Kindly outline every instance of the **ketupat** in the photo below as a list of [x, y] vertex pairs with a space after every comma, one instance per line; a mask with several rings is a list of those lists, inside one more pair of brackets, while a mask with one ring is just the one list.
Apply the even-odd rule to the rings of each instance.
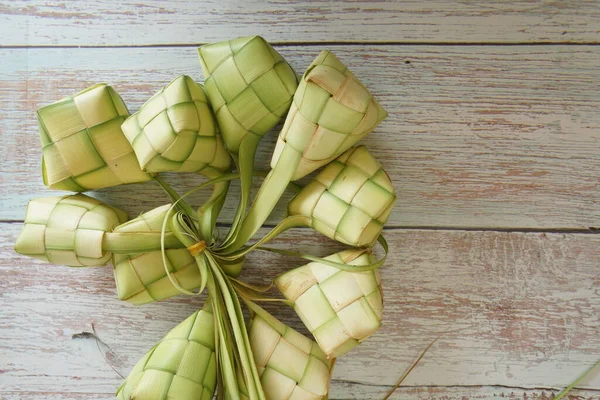
[[[139, 244], [139, 251], [129, 253], [122, 251], [113, 255], [114, 274], [119, 299], [125, 300], [137, 305], [162, 300], [180, 294], [167, 275], [167, 268], [172, 274], [172, 278], [183, 288], [187, 290], [195, 289], [200, 286], [201, 279], [199, 270], [194, 259], [186, 248], [165, 249], [165, 257], [167, 261], [166, 270], [163, 261], [163, 255], [161, 251], [161, 232], [164, 221], [168, 217], [170, 205], [165, 205], [142, 214], [138, 217], [116, 227], [113, 233], [115, 235], [138, 237], [145, 242]], [[165, 245], [173, 244], [177, 247], [183, 247], [168, 228], [165, 233]]]
[[77, 194], [69, 196], [41, 198], [32, 200], [27, 204], [24, 226], [16, 242], [15, 247], [16, 252], [53, 263], [77, 267], [106, 265], [110, 260], [111, 254], [104, 248], [103, 243], [106, 233], [111, 231], [117, 226], [128, 219], [125, 213], [98, 200], [82, 194]]
[[129, 115], [127, 108], [119, 95], [107, 84], [97, 84], [75, 95], [39, 109], [37, 113], [42, 145], [42, 172], [44, 183], [52, 189], [67, 190], [78, 192], [124, 184], [141, 182], [149, 180], [150, 176], [141, 170], [131, 146], [127, 141], [121, 129], [121, 124]]
[[[182, 293], [173, 285], [166, 273], [161, 250], [152, 252], [128, 254], [114, 254], [112, 262], [114, 267], [114, 273], [117, 290], [118, 298], [137, 305], [164, 300]], [[185, 290], [194, 290], [201, 286], [201, 276], [196, 262], [187, 249], [166, 249], [165, 254], [167, 262], [166, 266], [174, 280]]]
[[278, 137], [277, 144], [272, 157], [271, 168], [275, 169], [286, 146], [291, 146], [301, 157], [290, 180], [294, 181], [327, 164], [374, 130], [377, 125], [387, 117], [387, 113], [354, 74], [330, 51], [322, 51], [309, 67], [300, 81], [284, 126]]
[[[294, 309], [315, 338], [320, 347], [328, 357], [339, 357], [358, 345], [381, 327], [383, 308], [383, 300], [380, 276], [378, 271], [353, 272], [341, 270], [318, 262], [313, 262], [282, 274], [275, 279], [275, 284], [284, 297], [293, 302]], [[331, 255], [325, 259], [357, 266], [371, 264], [371, 254], [360, 249], [356, 250], [352, 249]]]
[[[231, 251], [229, 246], [224, 249], [225, 259], [234, 259], [262, 246], [284, 231], [295, 227], [308, 226], [336, 241], [356, 247], [373, 246], [380, 236], [384, 225], [392, 211], [397, 198], [389, 177], [377, 161], [363, 145], [348, 150], [329, 164], [312, 180], [296, 194], [288, 204], [288, 216], [260, 240], [237, 251]], [[284, 250], [269, 249], [269, 250], [286, 254]], [[251, 226], [252, 222], [240, 230], [242, 235], [245, 227]], [[300, 256], [313, 261], [313, 257]]]
[[209, 103], [202, 86], [193, 81], [190, 77], [183, 75], [178, 77], [144, 103], [138, 112], [134, 113], [123, 122], [122, 129], [126, 137], [133, 147], [140, 165], [144, 171], [153, 173], [164, 172], [201, 172], [208, 167], [224, 173], [230, 169], [231, 159], [225, 148]]
[[259, 372], [261, 381], [267, 399], [272, 400], [305, 399], [326, 399], [329, 389], [331, 372], [335, 360], [328, 359], [316, 343], [278, 320], [257, 306], [253, 306], [252, 310], [260, 312], [253, 315], [249, 329], [250, 343]]
[[331, 238], [355, 247], [372, 246], [379, 236], [393, 209], [396, 199], [396, 194], [389, 177], [377, 161], [363, 145], [348, 150], [328, 165], [306, 186], [288, 204], [288, 213], [292, 216], [297, 215], [310, 216], [313, 229]]
[[160, 251], [163, 243], [166, 249], [177, 248], [184, 248], [183, 244], [178, 240], [168, 228], [165, 232], [162, 232], [163, 223], [169, 214], [171, 205], [167, 204], [156, 208], [141, 215], [114, 228], [113, 232], [105, 234], [103, 248], [110, 249], [113, 253], [122, 254], [126, 254], [139, 253], [151, 251]]
[[[97, 224], [94, 242], [70, 240], [89, 227], [76, 225], [76, 215], [64, 214], [63, 227], [53, 231], [57, 220], [37, 221], [46, 210], [28, 220], [15, 248], [34, 257], [76, 265], [103, 265], [112, 254], [119, 298], [137, 304], [161, 300], [179, 293], [196, 294], [208, 288], [207, 308], [194, 316], [211, 314], [212, 328], [187, 320], [150, 351], [134, 369], [118, 392], [121, 399], [210, 398], [218, 385], [222, 399], [327, 399], [333, 358], [342, 355], [378, 329], [383, 305], [378, 271], [386, 257], [373, 261], [370, 248], [378, 241], [387, 255], [388, 246], [381, 232], [397, 198], [388, 176], [364, 147], [349, 148], [375, 128], [387, 114], [352, 73], [331, 52], [321, 52], [300, 80], [287, 62], [262, 37], [250, 37], [202, 46], [199, 50], [207, 91], [187, 76], [179, 76], [144, 104], [132, 117], [114, 90], [103, 83], [38, 111], [44, 149], [43, 178], [52, 188], [78, 191], [153, 178], [173, 201], [129, 221], [116, 210], [117, 220]], [[246, 254], [255, 248], [303, 257], [313, 262], [282, 275], [275, 282], [288, 300], [265, 298], [262, 291], [237, 279]], [[336, 240], [357, 247], [325, 258], [261, 246], [285, 230], [304, 224]], [[288, 112], [268, 175], [247, 215], [246, 210], [253, 175], [254, 157], [259, 140]], [[254, 245], [245, 244], [265, 220], [289, 182], [330, 163], [307, 187], [300, 189], [288, 206], [289, 216]], [[158, 173], [167, 172], [199, 172], [212, 179], [189, 192], [215, 185], [211, 199], [195, 211]], [[291, 302], [318, 342], [314, 342], [281, 323], [250, 301], [259, 299]], [[225, 238], [219, 238], [213, 229], [233, 178], [241, 181], [240, 201], [233, 223]], [[203, 334], [212, 333], [213, 345], [201, 344], [212, 353], [209, 361], [187, 354], [194, 341], [190, 333], [204, 329]], [[254, 313], [249, 329], [243, 317], [241, 299]], [[82, 161], [91, 159], [94, 169], [89, 171]], [[112, 209], [93, 199], [99, 210]], [[235, 161], [237, 172], [230, 172], [231, 158]]]
[[277, 124], [288, 110], [297, 84], [296, 74], [283, 57], [260, 36], [254, 36], [206, 45], [199, 48], [199, 55], [205, 78], [205, 87], [213, 107], [227, 147], [233, 154], [237, 154], [244, 139], [251, 136], [261, 137]]
[[212, 399], [217, 383], [217, 364], [215, 352], [215, 341], [214, 318], [208, 301], [205, 308], [194, 313], [172, 330], [136, 364], [117, 392], [117, 398], [123, 400], [152, 400], [159, 399], [194, 400], [208, 400]]

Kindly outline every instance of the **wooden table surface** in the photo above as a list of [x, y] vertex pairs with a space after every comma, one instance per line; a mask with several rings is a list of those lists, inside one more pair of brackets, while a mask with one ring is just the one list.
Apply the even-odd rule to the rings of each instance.
[[[337, 363], [332, 382], [331, 399], [379, 399], [438, 333], [450, 330], [437, 342], [393, 397], [399, 399], [549, 399], [600, 358], [600, 1], [300, 1], [214, 0], [200, 1], [38, 1], [0, 0], [0, 283], [0, 399], [110, 399], [124, 375], [152, 344], [201, 304], [203, 299], [182, 297], [138, 308], [117, 300], [111, 268], [68, 269], [21, 257], [12, 251], [28, 199], [51, 194], [43, 185], [40, 172], [40, 148], [34, 110], [100, 81], [112, 84], [133, 111], [176, 75], [185, 74], [203, 80], [196, 52], [198, 44], [260, 33], [301, 73], [322, 48], [334, 51], [377, 96], [390, 115], [364, 142], [392, 176], [400, 198], [386, 230], [392, 253], [383, 274], [386, 304], [383, 329]], [[92, 194], [134, 215], [167, 202], [159, 188], [149, 183], [98, 191]], [[244, 278], [259, 283], [302, 262], [280, 256], [260, 254], [251, 256]], [[276, 243], [328, 255], [337, 247], [306, 228], [284, 234]], [[600, 371], [595, 371], [572, 392], [571, 399], [600, 399]], [[267, 135], [258, 155], [260, 165], [266, 167], [277, 134]], [[197, 185], [198, 177], [167, 175], [179, 191]], [[268, 308], [285, 322], [299, 328], [302, 324], [290, 309]], [[235, 201], [228, 202], [222, 218], [224, 224], [231, 220]], [[281, 205], [268, 222], [275, 224], [284, 212]]]

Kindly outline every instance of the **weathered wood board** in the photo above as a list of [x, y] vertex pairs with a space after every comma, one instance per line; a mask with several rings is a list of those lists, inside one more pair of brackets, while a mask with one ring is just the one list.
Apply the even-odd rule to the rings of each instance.
[[[34, 110], [102, 80], [113, 85], [134, 112], [155, 92], [180, 73], [203, 80], [195, 49], [198, 44], [254, 34], [266, 36], [300, 74], [322, 48], [333, 50], [377, 96], [391, 116], [364, 141], [392, 176], [400, 199], [386, 231], [392, 249], [384, 276], [386, 303], [384, 328], [337, 364], [332, 383], [332, 399], [381, 399], [397, 378], [437, 334], [448, 329], [392, 398], [412, 400], [521, 399], [549, 400], [600, 357], [600, 184], [600, 2], [592, 0], [556, 1], [383, 1], [336, 1], [184, 0], [94, 1], [0, 0], [0, 338], [0, 400], [110, 399], [121, 380], [115, 370], [124, 375], [144, 352], [182, 319], [200, 306], [202, 299], [183, 297], [139, 308], [118, 301], [110, 267], [77, 269], [50, 265], [17, 256], [12, 249], [29, 198], [60, 194], [43, 188], [40, 173], [40, 149]], [[135, 215], [168, 201], [159, 188], [150, 183], [100, 191], [92, 194]], [[270, 254], [252, 254], [244, 277], [256, 283], [303, 262]], [[275, 243], [326, 255], [340, 247], [306, 228], [286, 233]], [[600, 371], [595, 371], [567, 397], [571, 400], [600, 400]], [[266, 169], [276, 136], [274, 131], [262, 141], [257, 164]], [[202, 181], [195, 175], [166, 175], [180, 192]], [[282, 320], [305, 332], [292, 310], [266, 307]], [[236, 186], [220, 220], [225, 223], [232, 220]], [[282, 204], [267, 222], [274, 225], [286, 212]], [[92, 334], [92, 323], [101, 342], [100, 349]], [[208, 196], [201, 194], [192, 198], [197, 205]]]
[[[383, 272], [386, 306], [383, 329], [348, 355], [338, 360], [335, 371], [332, 398], [380, 398], [434, 337], [447, 330], [405, 382], [406, 388], [395, 398], [404, 399], [497, 398], [549, 398], [551, 392], [565, 386], [600, 357], [600, 298], [597, 291], [600, 286], [600, 236], [591, 234], [562, 234], [406, 230], [388, 230], [387, 236], [393, 251]], [[120, 379], [103, 358], [124, 375], [140, 356], [171, 328], [201, 305], [201, 299], [182, 297], [138, 308], [117, 300], [111, 268], [67, 268], [25, 259], [13, 253], [11, 248], [21, 224], [3, 224], [0, 233], [0, 289], [2, 304], [0, 315], [0, 393], [7, 393], [9, 398], [32, 398], [106, 398], [118, 387]], [[252, 254], [243, 276], [252, 282], [259, 283], [303, 262], [269, 253]], [[282, 235], [275, 243], [325, 255], [338, 246], [307, 229], [298, 229]], [[600, 394], [600, 370], [581, 384], [583, 398], [597, 398]], [[291, 309], [269, 305], [268, 309], [288, 324], [305, 331]], [[102, 343], [100, 352], [93, 337], [74, 339], [73, 335], [92, 331], [91, 323]]]
[[[329, 45], [353, 70], [377, 96], [391, 115], [363, 142], [370, 148], [392, 176], [399, 195], [399, 201], [388, 225], [399, 227], [449, 227], [495, 229], [587, 229], [600, 227], [600, 89], [600, 50], [594, 46], [518, 46], [514, 47], [430, 46], [363, 46]], [[26, 202], [34, 195], [54, 193], [44, 189], [40, 175], [40, 149], [34, 110], [99, 81], [112, 83], [134, 112], [145, 100], [179, 74], [187, 74], [201, 81], [202, 76], [195, 48], [81, 49], [0, 49], [2, 62], [0, 78], [0, 146], [3, 152], [3, 163], [0, 173], [0, 220], [9, 221], [22, 220]], [[148, 209], [147, 204], [133, 199], [162, 197], [159, 187], [148, 184], [99, 191], [98, 196], [135, 214]], [[319, 52], [320, 47], [291, 46], [278, 48], [300, 73]], [[274, 131], [264, 139], [258, 158], [261, 168], [267, 167], [276, 136]], [[195, 186], [201, 180], [191, 175], [178, 175], [170, 180], [184, 182], [176, 187], [181, 190]], [[236, 201], [230, 201], [223, 215], [223, 221], [231, 220]], [[269, 221], [276, 224], [285, 210], [281, 206]]]
[[0, 25], [7, 34], [2, 40], [3, 46], [71, 45], [69, 46], [184, 44], [192, 44], [223, 40], [232, 37], [261, 34], [273, 42], [349, 42], [456, 43], [565, 43], [598, 42], [600, 37], [598, 27], [600, 12], [597, 2], [592, 0], [546, 1], [505, 1], [501, 0], [451, 1], [438, 0], [424, 2], [419, 0], [395, 1], [313, 1], [207, 0], [200, 3], [186, 0], [174, 0], [159, 2], [151, 0], [125, 1], [79, 1], [12, 0], [0, 2]]

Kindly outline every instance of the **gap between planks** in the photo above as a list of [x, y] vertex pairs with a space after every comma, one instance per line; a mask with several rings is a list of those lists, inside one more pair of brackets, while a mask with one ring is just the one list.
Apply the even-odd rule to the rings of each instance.
[[[513, 228], [484, 228], [472, 227], [420, 226], [396, 226], [393, 225], [389, 226], [385, 226], [383, 231], [402, 230], [446, 231], [484, 232], [513, 233], [536, 233], [591, 234], [600, 234], [600, 227], [590, 227], [587, 229], [565, 228], [547, 228], [543, 229]], [[24, 223], [24, 220], [0, 220], [0, 224], [20, 224]], [[216, 227], [223, 228], [230, 228], [232, 224], [224, 223], [217, 223]], [[261, 228], [273, 229], [278, 225], [272, 224], [265, 224]], [[313, 229], [308, 227], [297, 227], [293, 229]]]
[[[462, 389], [485, 388], [489, 388], [511, 390], [536, 391], [552, 391], [559, 392], [565, 388], [559, 387], [532, 387], [508, 385], [472, 385], [458, 384], [456, 385], [400, 385], [397, 389]], [[332, 379], [331, 383], [343, 384], [360, 385], [388, 390], [390, 390], [394, 387], [391, 385], [384, 385], [372, 383], [340, 379]], [[574, 387], [572, 391], [583, 390], [590, 392], [596, 392], [600, 393], [600, 389], [592, 388], [586, 388]]]
[[[462, 46], [469, 47], [486, 46], [490, 47], [541, 46], [600, 46], [600, 42], [596, 41], [584, 42], [554, 41], [522, 42], [437, 42], [433, 41], [415, 42], [385, 41], [338, 41], [304, 42], [300, 41], [294, 42], [285, 42], [269, 41], [270, 45], [281, 47], [305, 46], [310, 47], [343, 45], [346, 46], [363, 46], [367, 45], [390, 46], [410, 46], [414, 47], [423, 46], [440, 46], [455, 47]], [[210, 43], [194, 43], [188, 44], [182, 43], [178, 43], [126, 45], [71, 45], [67, 44], [63, 45], [0, 45], [0, 49], [67, 49], [72, 48], [93, 49], [150, 48], [192, 48], [201, 46]]]

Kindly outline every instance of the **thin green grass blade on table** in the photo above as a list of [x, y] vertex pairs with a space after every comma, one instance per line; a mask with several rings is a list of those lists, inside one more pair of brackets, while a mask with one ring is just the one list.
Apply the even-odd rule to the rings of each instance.
[[421, 361], [427, 353], [433, 346], [446, 332], [443, 332], [433, 339], [419, 355], [415, 361], [411, 364], [409, 368], [404, 371], [404, 372], [396, 382], [392, 388], [385, 396], [383, 400], [388, 400], [393, 394], [402, 384], [407, 377], [408, 377]]
[[44, 184], [53, 189], [66, 190], [78, 192], [124, 184], [148, 181], [151, 177], [141, 170], [132, 148], [121, 130], [121, 124], [130, 115], [122, 99], [111, 87], [105, 84], [97, 84], [75, 95], [61, 100], [53, 104], [40, 108], [37, 112], [42, 148], [42, 172]]
[[291, 216], [302, 215], [310, 217], [314, 229], [330, 238], [355, 247], [370, 246], [376, 241], [396, 202], [396, 194], [389, 177], [377, 161], [363, 145], [348, 150], [327, 166], [291, 200], [288, 206], [288, 212]]
[[82, 194], [64, 196], [33, 199], [27, 204], [24, 226], [15, 244], [15, 251], [20, 254], [26, 255], [60, 265], [66, 265], [76, 267], [105, 265], [110, 261], [111, 253], [105, 249], [103, 244], [106, 234], [127, 220], [127, 215], [123, 212], [100, 201]]
[[328, 359], [316, 343], [278, 320], [253, 303], [247, 302], [253, 314], [249, 329], [250, 343], [266, 397], [271, 400], [306, 399], [326, 399], [329, 391], [331, 374], [334, 363], [334, 359]]
[[587, 369], [572, 383], [567, 387], [564, 389], [559, 393], [557, 395], [554, 399], [559, 400], [565, 397], [569, 393], [583, 380], [593, 371], [598, 367], [600, 366], [600, 360], [599, 360], [594, 364], [592, 365]]
[[117, 392], [117, 398], [124, 400], [161, 400], [166, 398], [181, 400], [208, 400], [212, 399], [216, 386], [217, 374], [217, 362], [215, 354], [215, 339], [214, 318], [209, 301], [202, 310], [196, 312], [172, 330], [136, 364]]
[[244, 215], [251, 187], [255, 155], [258, 144], [263, 136], [276, 125], [289, 109], [297, 84], [297, 76], [286, 60], [260, 36], [254, 36], [201, 46], [198, 51], [205, 78], [205, 87], [213, 108], [227, 148], [235, 157], [241, 180], [241, 193], [239, 205], [230, 234], [225, 241], [226, 244], [235, 237], [240, 222]]
[[346, 66], [330, 52], [324, 50], [311, 64], [300, 81], [284, 125], [278, 139], [271, 163], [272, 170], [263, 183], [244, 221], [238, 239], [227, 249], [235, 251], [251, 238], [264, 222], [276, 204], [288, 182], [299, 179], [330, 162], [372, 131], [388, 114]]
[[[292, 302], [294, 309], [326, 355], [335, 358], [346, 353], [377, 331], [381, 326], [383, 310], [383, 300], [380, 276], [378, 270], [363, 272], [351, 272], [342, 270], [317, 262], [313, 262], [286, 272], [275, 279], [275, 284], [284, 297]], [[325, 258], [333, 261], [358, 266], [370, 264], [372, 260], [371, 254], [362, 249], [351, 249], [334, 254]]]

